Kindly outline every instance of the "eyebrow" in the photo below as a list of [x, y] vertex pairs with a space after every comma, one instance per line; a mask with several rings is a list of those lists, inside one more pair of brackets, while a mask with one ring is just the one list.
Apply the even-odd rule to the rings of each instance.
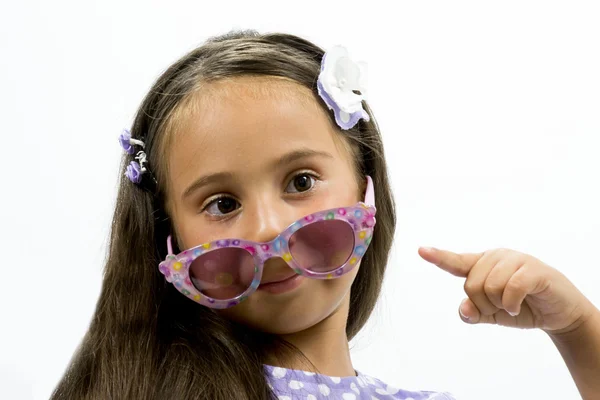
[[200, 177], [196, 180], [186, 189], [182, 195], [182, 200], [188, 197], [194, 192], [200, 188], [207, 185], [220, 181], [226, 180], [230, 180], [233, 178], [233, 174], [228, 172], [220, 172]]
[[284, 165], [289, 164], [300, 159], [306, 158], [317, 157], [332, 159], [334, 158], [331, 154], [323, 151], [319, 151], [306, 148], [296, 150], [288, 153], [282, 156], [273, 163], [273, 168], [283, 164]]
[[[332, 159], [334, 158], [331, 154], [323, 151], [319, 151], [306, 148], [296, 150], [285, 154], [274, 161], [271, 166], [273, 169], [280, 165], [285, 165], [293, 163], [295, 161], [306, 158], [317, 157]], [[219, 172], [209, 175], [203, 176], [194, 181], [182, 194], [182, 199], [186, 198], [201, 187], [217, 182], [225, 180], [233, 180], [233, 173], [229, 172]]]

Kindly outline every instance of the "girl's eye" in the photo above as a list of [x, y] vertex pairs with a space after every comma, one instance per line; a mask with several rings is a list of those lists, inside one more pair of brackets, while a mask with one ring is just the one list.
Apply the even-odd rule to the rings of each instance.
[[230, 213], [238, 209], [240, 205], [236, 200], [230, 197], [221, 197], [214, 200], [207, 205], [205, 209], [208, 213], [214, 216], [222, 216], [226, 214]]
[[286, 189], [286, 192], [291, 193], [295, 193], [304, 192], [310, 190], [314, 186], [315, 182], [315, 178], [311, 175], [307, 173], [302, 173], [297, 175], [291, 180]]

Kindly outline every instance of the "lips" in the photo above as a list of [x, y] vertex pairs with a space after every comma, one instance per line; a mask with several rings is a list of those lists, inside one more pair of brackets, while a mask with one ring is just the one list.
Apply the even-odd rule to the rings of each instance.
[[285, 276], [270, 278], [272, 279], [266, 279], [263, 281], [261, 281], [261, 283], [259, 287], [266, 285], [278, 283], [288, 280], [298, 275], [294, 273], [293, 274], [289, 274]]
[[295, 274], [288, 278], [283, 280], [275, 281], [270, 281], [259, 286], [257, 290], [263, 292], [269, 293], [273, 295], [277, 295], [293, 291], [297, 288], [303, 283], [306, 278], [299, 274]]

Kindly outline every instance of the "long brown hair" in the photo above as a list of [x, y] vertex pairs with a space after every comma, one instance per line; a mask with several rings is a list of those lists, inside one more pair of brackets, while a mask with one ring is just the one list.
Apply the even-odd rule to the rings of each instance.
[[[116, 208], [114, 213], [101, 293], [90, 326], [63, 377], [53, 392], [52, 399], [186, 399], [190, 398], [221, 399], [271, 399], [273, 395], [264, 376], [263, 363], [267, 349], [298, 351], [276, 337], [240, 326], [189, 300], [164, 280], [157, 267], [166, 255], [166, 237], [172, 231], [165, 207], [166, 167], [163, 156], [168, 149], [169, 135], [176, 125], [176, 116], [197, 90], [201, 90], [199, 83], [244, 75], [261, 75], [285, 77], [311, 89], [317, 95], [316, 81], [324, 51], [316, 45], [297, 36], [279, 33], [261, 34], [255, 31], [235, 31], [210, 39], [178, 60], [159, 77], [137, 111], [131, 131], [132, 137], [145, 139], [150, 168], [157, 179], [156, 191], [152, 193], [133, 184], [122, 175], [132, 156], [124, 155]], [[348, 340], [352, 339], [367, 321], [378, 299], [395, 228], [396, 218], [380, 134], [372, 110], [364, 104], [371, 117], [369, 122], [361, 120], [351, 131], [340, 133], [354, 154], [357, 176], [370, 175], [374, 180], [377, 218], [373, 239], [351, 288], [351, 298], [346, 330]]]

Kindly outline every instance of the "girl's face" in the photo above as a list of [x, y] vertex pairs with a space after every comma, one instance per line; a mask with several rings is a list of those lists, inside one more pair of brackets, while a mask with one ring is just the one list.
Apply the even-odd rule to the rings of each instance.
[[[238, 238], [260, 242], [270, 241], [293, 222], [308, 214], [330, 208], [353, 205], [362, 199], [349, 147], [344, 143], [310, 90], [290, 80], [265, 77], [239, 77], [211, 83], [204, 87], [195, 112], [189, 114], [179, 130], [173, 133], [168, 160], [168, 208], [174, 224], [178, 244], [181, 250], [221, 238]], [[292, 290], [276, 294], [260, 288], [243, 302], [231, 308], [217, 311], [226, 317], [259, 330], [276, 334], [287, 334], [301, 331], [317, 324], [335, 312], [348, 312], [350, 287], [358, 271], [358, 266], [338, 279], [322, 280], [300, 277], [300, 284]], [[281, 258], [272, 258], [266, 262], [261, 282], [278, 281], [296, 275]]]

